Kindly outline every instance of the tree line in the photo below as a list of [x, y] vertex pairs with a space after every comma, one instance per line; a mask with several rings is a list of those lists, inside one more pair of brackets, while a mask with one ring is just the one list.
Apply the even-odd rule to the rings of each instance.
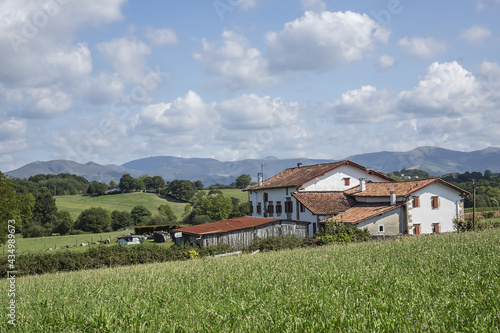
[[[23, 179], [9, 179], [0, 171], [0, 244], [6, 241], [8, 220], [16, 220], [16, 232], [22, 233], [24, 237], [34, 237], [51, 235], [55, 233], [63, 235], [70, 233], [93, 232], [100, 232], [116, 230], [137, 225], [154, 225], [167, 224], [179, 221], [185, 224], [199, 224], [248, 214], [248, 204], [239, 202], [238, 198], [229, 198], [223, 195], [221, 191], [211, 189], [208, 195], [201, 191], [203, 187], [202, 181], [174, 180], [166, 183], [162, 177], [145, 175], [135, 178], [128, 174], [123, 174], [118, 185], [112, 181], [108, 184], [93, 181], [89, 182], [83, 177], [69, 174], [49, 175], [38, 175]], [[184, 213], [179, 219], [168, 204], [162, 205], [155, 217], [145, 206], [136, 206], [129, 212], [115, 211], [111, 212], [103, 208], [95, 207], [84, 210], [74, 222], [68, 211], [59, 211], [56, 205], [54, 196], [83, 194], [95, 196], [104, 195], [111, 189], [118, 189], [122, 193], [141, 191], [152, 192], [164, 197], [171, 197], [188, 203]], [[249, 185], [251, 180], [250, 175], [242, 175], [236, 179], [235, 184], [243, 188]]]

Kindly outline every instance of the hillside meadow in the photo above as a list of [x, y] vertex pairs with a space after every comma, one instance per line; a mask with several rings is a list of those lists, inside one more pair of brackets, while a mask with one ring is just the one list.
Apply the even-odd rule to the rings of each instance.
[[[328, 246], [215, 259], [209, 258], [184, 261], [18, 278], [15, 283], [18, 324], [12, 328], [6, 319], [0, 322], [0, 331], [41, 332], [251, 332], [498, 332], [500, 325], [500, 229], [477, 232], [411, 237], [393, 241]], [[8, 305], [7, 291], [0, 295], [0, 303]], [[3, 279], [0, 283], [1, 290], [8, 290], [9, 282]]]
[[134, 193], [128, 193], [108, 195], [94, 197], [78, 195], [55, 196], [56, 202], [58, 209], [68, 211], [75, 220], [82, 211], [91, 207], [102, 207], [111, 211], [117, 210], [130, 212], [135, 206], [140, 205], [144, 206], [156, 216], [158, 213], [158, 207], [164, 204], [169, 204], [178, 218], [180, 218], [184, 212], [184, 207], [188, 204], [174, 199], [167, 200], [159, 197], [155, 194], [151, 193], [145, 193], [138, 192]]

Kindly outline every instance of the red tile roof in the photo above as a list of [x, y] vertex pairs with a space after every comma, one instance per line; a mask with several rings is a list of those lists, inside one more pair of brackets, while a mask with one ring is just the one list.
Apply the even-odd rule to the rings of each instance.
[[[256, 190], [273, 188], [294, 187], [298, 187], [339, 167], [345, 165], [349, 165], [368, 171], [368, 169], [351, 161], [346, 160], [338, 162], [322, 164], [318, 164], [310, 166], [304, 166], [286, 169], [275, 175], [263, 181], [262, 186], [254, 185], [246, 188], [245, 191], [252, 190]], [[380, 172], [373, 171], [369, 171], [369, 173], [380, 177], [389, 181], [394, 181], [393, 179]]]
[[310, 211], [316, 215], [324, 215], [337, 214], [346, 211], [350, 208], [355, 204], [355, 200], [351, 197], [347, 197], [341, 192], [296, 192], [291, 194]]
[[186, 227], [172, 230], [176, 232], [181, 232], [191, 234], [199, 235], [220, 233], [250, 228], [273, 222], [283, 220], [281, 219], [269, 218], [253, 217], [245, 216], [236, 218], [223, 220], [215, 222]]
[[325, 222], [334, 219], [338, 222], [342, 222], [349, 223], [358, 224], [370, 218], [377, 216], [382, 215], [390, 211], [401, 207], [405, 205], [405, 203], [401, 202], [391, 206], [390, 203], [383, 202], [385, 203], [362, 203], [358, 204], [347, 211], [332, 218], [326, 219], [320, 222]]
[[403, 182], [382, 182], [380, 183], [370, 182], [366, 184], [366, 190], [362, 192], [359, 192], [359, 186], [353, 188], [345, 191], [346, 195], [351, 195], [355, 197], [389, 197], [391, 192], [394, 191], [396, 195], [406, 197], [411, 195], [415, 192], [433, 183], [439, 183], [449, 187], [464, 195], [469, 195], [470, 193], [439, 178], [434, 178], [432, 179]]

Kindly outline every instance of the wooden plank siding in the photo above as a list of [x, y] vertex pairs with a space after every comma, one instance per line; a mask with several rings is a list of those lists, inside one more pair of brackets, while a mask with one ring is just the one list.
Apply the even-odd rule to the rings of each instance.
[[194, 235], [183, 232], [183, 236], [175, 239], [176, 245], [180, 246], [184, 243], [188, 243], [204, 247], [209, 246], [215, 246], [221, 244], [227, 244], [237, 250], [250, 246], [255, 238], [281, 237], [287, 235], [295, 235], [300, 238], [304, 238], [308, 236], [308, 228], [309, 222], [283, 220], [279, 220], [258, 226], [249, 228], [212, 234]]

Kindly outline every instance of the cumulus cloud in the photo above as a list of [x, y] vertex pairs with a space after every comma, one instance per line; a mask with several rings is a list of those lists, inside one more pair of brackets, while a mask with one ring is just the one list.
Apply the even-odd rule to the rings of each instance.
[[374, 48], [377, 42], [387, 42], [390, 32], [365, 14], [360, 14], [349, 11], [343, 12], [332, 12], [324, 11], [320, 13], [306, 11], [302, 17], [291, 22], [286, 23], [282, 31], [267, 33], [266, 38], [269, 59], [271, 68], [278, 71], [295, 70], [317, 70], [322, 71], [335, 68], [342, 64], [361, 60], [366, 52]]
[[455, 61], [442, 64], [435, 62], [428, 67], [426, 76], [420, 80], [417, 86], [413, 89], [409, 91], [403, 91], [400, 95], [400, 102], [402, 107], [418, 114], [425, 114], [428, 116], [438, 116], [443, 114], [456, 115], [463, 115], [467, 113], [476, 112], [479, 107], [486, 107], [488, 102], [481, 90], [481, 86], [476, 77]]
[[237, 0], [231, 2], [235, 4], [234, 5], [242, 10], [247, 10], [255, 8], [258, 5], [257, 0]]
[[259, 50], [251, 47], [247, 39], [242, 36], [231, 31], [224, 31], [222, 35], [223, 40], [223, 44], [219, 49], [203, 40], [203, 50], [194, 54], [194, 59], [206, 66], [208, 72], [220, 76], [221, 83], [232, 89], [240, 89], [265, 85], [275, 81], [273, 77], [268, 74], [268, 63]]
[[471, 27], [466, 30], [460, 35], [460, 39], [466, 43], [472, 45], [480, 45], [484, 39], [489, 38], [491, 35], [491, 31], [487, 28], [475, 25]]
[[400, 39], [398, 43], [401, 48], [407, 53], [414, 56], [425, 59], [429, 59], [434, 57], [439, 54], [446, 52], [446, 47], [444, 43], [436, 40], [432, 37], [423, 38], [419, 37], [409, 38], [405, 37]]
[[99, 43], [97, 46], [103, 57], [111, 64], [114, 69], [125, 82], [135, 83], [141, 82], [144, 77], [144, 75], [146, 64], [145, 56], [151, 53], [151, 48], [144, 43], [135, 39], [123, 38], [117, 38], [107, 42]]
[[26, 116], [32, 118], [45, 118], [53, 116], [68, 110], [72, 105], [72, 97], [66, 93], [62, 91], [56, 85], [51, 87], [37, 88], [30, 88], [26, 90], [25, 97], [27, 104], [26, 108], [23, 113]]
[[329, 118], [338, 122], [349, 123], [354, 123], [365, 122], [376, 123], [386, 121], [394, 117], [393, 113], [397, 102], [394, 93], [388, 90], [378, 91], [374, 86], [363, 86], [361, 89], [351, 90], [342, 94], [340, 99], [331, 104], [327, 104], [327, 110]]
[[272, 98], [268, 96], [260, 97], [255, 94], [243, 95], [234, 99], [226, 100], [216, 104], [215, 109], [219, 114], [222, 126], [227, 129], [231, 128], [236, 130], [247, 129], [259, 129], [271, 126], [275, 128], [292, 125], [296, 122], [299, 112], [299, 105], [295, 102], [289, 102], [279, 98]]
[[392, 57], [386, 54], [382, 56], [381, 56], [379, 60], [379, 68], [384, 70], [392, 67], [396, 64], [396, 60]]
[[210, 116], [208, 107], [199, 95], [193, 91], [190, 91], [182, 97], [176, 99], [170, 103], [160, 103], [149, 105], [141, 109], [136, 122], [135, 129], [141, 133], [151, 132], [162, 136], [174, 133], [186, 133], [199, 131], [203, 128], [208, 128], [212, 118]]
[[159, 45], [172, 44], [176, 44], [178, 41], [177, 37], [174, 31], [170, 29], [153, 29], [149, 27], [146, 30], [145, 36], [151, 44], [159, 46]]

